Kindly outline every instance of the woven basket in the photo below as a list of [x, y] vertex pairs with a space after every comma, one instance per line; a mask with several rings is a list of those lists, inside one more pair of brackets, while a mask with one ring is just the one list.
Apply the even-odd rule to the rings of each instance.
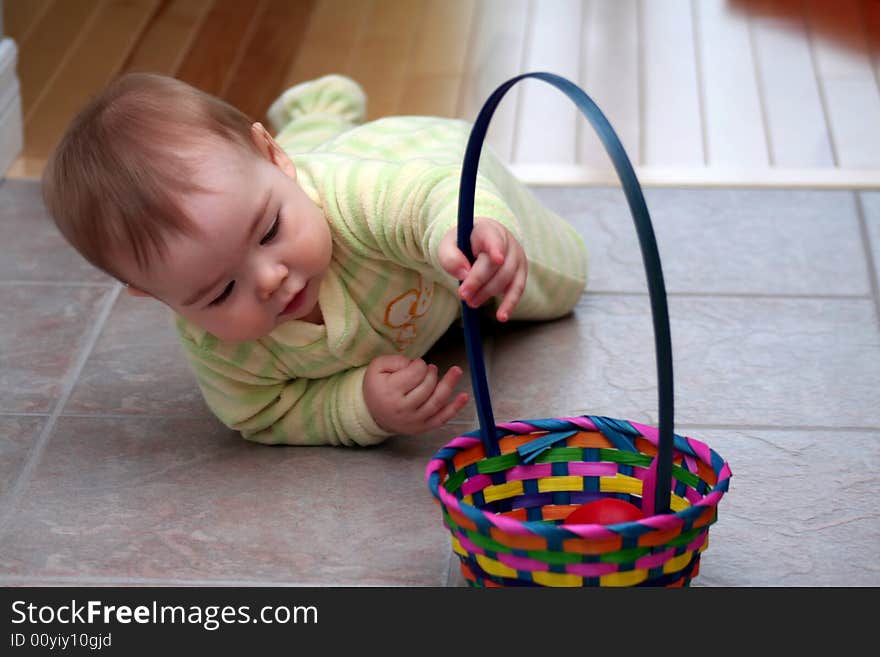
[[[572, 82], [550, 73], [537, 72], [517, 76], [502, 84], [486, 102], [474, 124], [467, 147], [461, 178], [458, 223], [458, 247], [473, 261], [470, 245], [475, 184], [480, 151], [493, 112], [508, 89], [524, 78], [537, 78], [566, 93], [591, 123], [610, 156], [626, 194], [640, 240], [652, 309], [658, 377], [659, 428], [601, 416], [586, 416], [494, 423], [481, 348], [478, 312], [462, 303], [465, 337], [480, 428], [454, 439], [435, 454], [425, 470], [428, 487], [439, 504], [465, 579], [473, 586], [687, 586], [698, 573], [700, 556], [708, 544], [708, 529], [717, 519], [717, 505], [729, 487], [730, 467], [720, 456], [700, 441], [674, 434], [671, 342], [665, 290], [656, 242], [641, 188], [624, 150], [610, 124], [592, 100]], [[645, 518], [616, 524], [561, 524], [568, 514], [580, 505], [612, 496], [639, 506]]]

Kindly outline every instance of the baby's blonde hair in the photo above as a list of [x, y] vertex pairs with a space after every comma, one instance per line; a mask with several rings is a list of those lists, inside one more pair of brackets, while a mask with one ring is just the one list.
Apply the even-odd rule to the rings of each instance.
[[140, 270], [145, 272], [155, 258], [163, 256], [168, 235], [197, 233], [195, 226], [180, 206], [181, 196], [200, 189], [194, 182], [194, 165], [191, 147], [217, 137], [248, 152], [259, 153], [250, 136], [252, 120], [230, 104], [171, 77], [149, 73], [130, 73], [116, 79], [76, 115], [49, 159], [41, 181], [46, 208], [65, 238], [90, 263], [120, 280], [125, 280], [112, 258], [123, 252], [132, 254]]

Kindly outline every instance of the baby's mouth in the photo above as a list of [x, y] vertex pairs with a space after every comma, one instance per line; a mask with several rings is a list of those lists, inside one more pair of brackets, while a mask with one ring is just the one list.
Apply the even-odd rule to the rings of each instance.
[[297, 293], [281, 312], [280, 315], [286, 315], [294, 313], [302, 304], [305, 298], [308, 285], [306, 285]]

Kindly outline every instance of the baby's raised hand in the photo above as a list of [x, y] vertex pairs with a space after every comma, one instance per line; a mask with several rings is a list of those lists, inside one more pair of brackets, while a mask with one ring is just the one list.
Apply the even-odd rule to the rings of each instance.
[[363, 385], [366, 404], [373, 418], [380, 427], [395, 434], [418, 434], [443, 425], [455, 415], [468, 401], [468, 393], [461, 393], [450, 399], [456, 385], [462, 375], [462, 369], [453, 365], [440, 380], [436, 365], [426, 363], [421, 359], [411, 359], [401, 355], [385, 355], [374, 358], [367, 368]]
[[459, 290], [460, 297], [470, 308], [478, 308], [492, 297], [504, 295], [495, 315], [499, 321], [506, 322], [522, 295], [527, 280], [527, 261], [524, 250], [516, 238], [500, 222], [484, 217], [475, 217], [471, 238], [471, 246], [475, 259], [472, 266], [457, 245], [457, 229], [451, 229], [443, 237], [438, 254], [439, 260], [445, 271], [462, 281]]

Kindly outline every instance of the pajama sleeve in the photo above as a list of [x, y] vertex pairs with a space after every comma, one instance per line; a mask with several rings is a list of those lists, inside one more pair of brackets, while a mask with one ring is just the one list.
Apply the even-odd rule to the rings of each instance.
[[246, 364], [236, 362], [238, 354], [228, 345], [213, 342], [210, 337], [200, 340], [188, 333], [183, 323], [178, 321], [178, 331], [181, 342], [206, 402], [221, 422], [251, 441], [266, 444], [366, 446], [383, 442], [390, 434], [376, 424], [366, 406], [362, 390], [366, 367], [356, 367], [322, 379], [287, 378], [273, 366], [275, 359], [269, 350], [258, 343], [247, 343], [250, 350]]

